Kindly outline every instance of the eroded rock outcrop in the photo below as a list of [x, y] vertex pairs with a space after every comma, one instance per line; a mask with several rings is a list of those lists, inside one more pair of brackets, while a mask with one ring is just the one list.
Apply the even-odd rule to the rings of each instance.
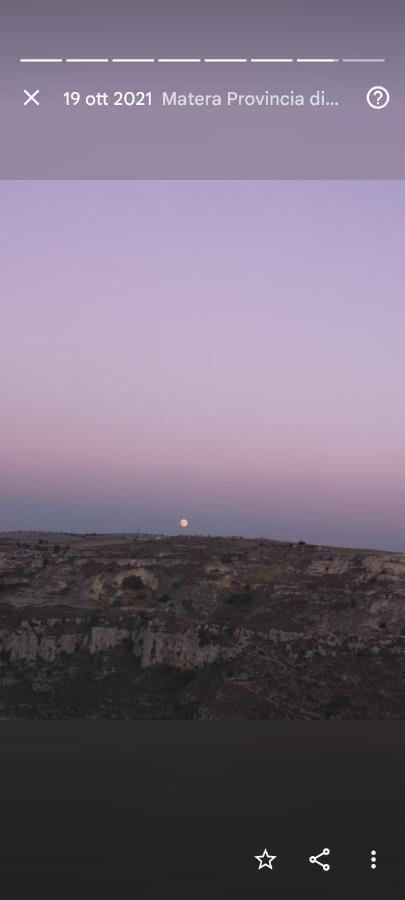
[[405, 555], [336, 549], [270, 541], [210, 538], [150, 538], [19, 534], [0, 537], [0, 715], [38, 717], [95, 716], [149, 718], [405, 718]]

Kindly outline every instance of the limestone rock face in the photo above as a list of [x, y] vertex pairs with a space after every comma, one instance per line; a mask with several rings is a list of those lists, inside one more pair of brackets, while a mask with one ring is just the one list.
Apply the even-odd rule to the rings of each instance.
[[4, 717], [234, 718], [405, 718], [405, 555], [233, 538], [171, 538], [120, 536], [19, 535], [0, 535], [0, 714]]

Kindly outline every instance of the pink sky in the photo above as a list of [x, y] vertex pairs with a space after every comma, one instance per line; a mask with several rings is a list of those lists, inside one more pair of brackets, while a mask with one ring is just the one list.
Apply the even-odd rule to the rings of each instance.
[[188, 515], [192, 532], [258, 535], [339, 544], [405, 549], [404, 272], [405, 185], [401, 182], [1, 182], [0, 193], [4, 261], [1, 268], [0, 332], [1, 420], [0, 479], [0, 529], [135, 530], [176, 533], [179, 516]]

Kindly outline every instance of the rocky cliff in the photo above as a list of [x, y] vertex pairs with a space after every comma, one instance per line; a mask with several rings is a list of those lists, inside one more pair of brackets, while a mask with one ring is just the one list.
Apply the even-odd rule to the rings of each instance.
[[192, 537], [77, 536], [22, 533], [0, 535], [0, 716], [5, 717], [56, 718], [62, 717], [193, 718], [405, 718], [405, 554], [349, 550], [263, 540]]

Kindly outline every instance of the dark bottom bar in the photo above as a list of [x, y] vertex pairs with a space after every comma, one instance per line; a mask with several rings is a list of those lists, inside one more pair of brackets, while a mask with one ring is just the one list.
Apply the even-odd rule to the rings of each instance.
[[[402, 897], [404, 882], [403, 824], [405, 723], [296, 723], [40, 722], [3, 722], [0, 753], [1, 791], [1, 897], [150, 898], [176, 897], [205, 898], [266, 896], [305, 897]], [[271, 869], [254, 858], [266, 851], [274, 857]], [[308, 860], [312, 854], [330, 865], [329, 872]], [[376, 850], [376, 869], [371, 868], [371, 851]], [[330, 855], [318, 857], [326, 847]]]

